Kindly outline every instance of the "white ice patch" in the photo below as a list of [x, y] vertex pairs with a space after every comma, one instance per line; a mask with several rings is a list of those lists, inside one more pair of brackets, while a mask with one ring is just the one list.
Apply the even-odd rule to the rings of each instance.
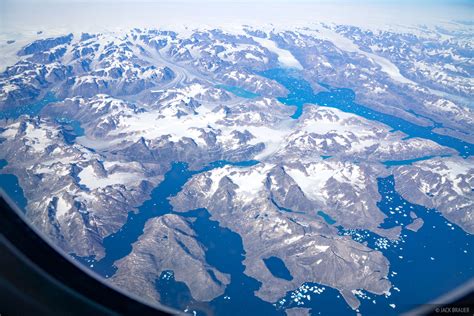
[[357, 45], [349, 39], [325, 27], [320, 27], [322, 28], [318, 28], [318, 32], [310, 32], [313, 36], [328, 40], [334, 44], [338, 48], [345, 51], [350, 52], [355, 52], [359, 54], [363, 55], [370, 59], [379, 65], [383, 71], [389, 75], [393, 80], [403, 83], [417, 85], [416, 83], [409, 79], [403, 76], [397, 66], [387, 59], [378, 55], [361, 50], [358, 45]]
[[298, 185], [307, 197], [314, 200], [320, 200], [324, 201], [327, 198], [324, 194], [324, 188], [327, 181], [332, 178], [341, 183], [349, 183], [353, 187], [360, 190], [364, 190], [365, 186], [365, 176], [360, 167], [354, 164], [335, 162], [327, 161], [329, 162], [316, 162], [304, 165], [305, 170], [303, 171], [299, 169], [285, 168], [285, 170], [293, 179]]
[[219, 189], [219, 183], [223, 177], [228, 177], [234, 184], [238, 186], [235, 191], [236, 200], [237, 199], [245, 203], [249, 203], [258, 197], [258, 193], [264, 190], [264, 182], [270, 170], [275, 165], [267, 164], [266, 165], [260, 164], [259, 165], [247, 168], [226, 166], [222, 168], [215, 169], [209, 172], [208, 177], [212, 182], [207, 194], [209, 196], [214, 194]]
[[61, 217], [67, 214], [67, 212], [71, 209], [71, 205], [64, 199], [65, 198], [59, 197], [57, 202], [56, 211], [56, 217]]
[[[198, 115], [187, 115], [179, 118], [175, 116], [167, 117], [160, 117], [157, 112], [147, 112], [141, 113], [123, 120], [120, 127], [110, 133], [110, 135], [125, 133], [130, 141], [136, 141], [141, 137], [149, 139], [154, 139], [166, 135], [171, 135], [171, 141], [178, 141], [184, 137], [195, 138], [196, 134], [190, 130], [200, 128], [207, 129], [209, 125], [214, 125], [219, 120], [225, 117], [224, 111], [213, 112], [204, 107], [200, 107]], [[195, 139], [198, 144], [199, 139]]]
[[307, 110], [318, 114], [313, 117], [305, 119], [302, 123], [301, 130], [322, 135], [332, 131], [342, 133], [348, 131], [355, 131], [363, 133], [364, 136], [369, 133], [373, 136], [373, 132], [369, 131], [363, 126], [355, 125], [354, 122], [360, 120], [359, 116], [347, 113], [340, 110], [322, 106], [316, 107], [318, 108], [312, 107]]
[[324, 245], [318, 245], [315, 240], [313, 240], [309, 242], [306, 246], [311, 249], [315, 249], [314, 254], [317, 254], [325, 252], [330, 248], [330, 246]]
[[47, 126], [37, 127], [29, 122], [28, 124], [25, 133], [26, 134], [25, 139], [25, 144], [29, 146], [36, 152], [43, 152], [48, 146], [53, 144], [55, 141], [51, 140], [57, 136], [58, 131], [51, 128]]
[[279, 129], [270, 128], [265, 126], [249, 126], [251, 127], [242, 128], [242, 130], [247, 129], [253, 136], [254, 134], [255, 138], [251, 140], [250, 144], [265, 143], [265, 149], [254, 158], [260, 160], [271, 155], [279, 150], [284, 145], [286, 137], [290, 134], [291, 130], [283, 128]]
[[460, 175], [468, 175], [469, 171], [474, 168], [474, 166], [470, 163], [463, 160], [454, 161], [452, 160], [447, 160], [443, 162], [448, 169], [448, 174], [454, 177], [455, 178]]
[[271, 40], [255, 37], [252, 38], [261, 45], [266, 48], [270, 51], [278, 55], [278, 60], [280, 64], [286, 67], [292, 68], [303, 69], [302, 65], [300, 63], [293, 55], [290, 51], [283, 49], [279, 48], [275, 42]]
[[219, 186], [219, 183], [223, 177], [227, 175], [229, 172], [229, 167], [226, 167], [222, 168], [218, 168], [211, 171], [209, 177], [212, 181], [210, 189], [205, 193], [209, 196], [211, 196], [218, 190]]
[[290, 244], [295, 242], [301, 239], [302, 237], [303, 239], [303, 235], [296, 235], [298, 236], [294, 236], [289, 238], [284, 241], [285, 244]]
[[321, 189], [328, 180], [334, 175], [334, 171], [323, 164], [315, 164], [305, 171], [309, 172], [306, 173], [298, 169], [294, 169], [288, 168], [285, 169], [286, 173], [289, 174], [298, 185], [308, 198], [312, 199], [317, 200], [323, 199]]
[[90, 164], [80, 172], [77, 176], [81, 179], [80, 183], [84, 185], [88, 188], [92, 190], [109, 186], [120, 184], [124, 185], [136, 183], [141, 179], [142, 175], [135, 173], [130, 173], [118, 172], [110, 174], [106, 177], [101, 177], [95, 173], [94, 169]]
[[[462, 187], [460, 186], [461, 176], [472, 176], [473, 172], [472, 171], [474, 168], [470, 160], [458, 159], [444, 159], [441, 164], [439, 159], [428, 160], [420, 162], [415, 163], [414, 165], [424, 170], [437, 174], [443, 178], [442, 181], [448, 181], [452, 183], [452, 188], [455, 192], [461, 196], [465, 194]], [[421, 179], [420, 182], [420, 189], [424, 192], [429, 192], [431, 186], [426, 183]]]
[[164, 90], [151, 90], [152, 93], [156, 93], [163, 92], [167, 94], [171, 94], [176, 93], [176, 102], [180, 102], [182, 101], [189, 102], [190, 98], [194, 98], [201, 97], [206, 94], [206, 92], [210, 89], [198, 83], [193, 83], [193, 84], [183, 87], [185, 88], [180, 88]]
[[235, 184], [239, 187], [236, 191], [237, 196], [242, 198], [251, 197], [256, 197], [256, 194], [264, 189], [264, 182], [267, 176], [269, 170], [275, 166], [269, 164], [265, 165], [259, 165], [247, 171], [243, 171], [233, 167], [234, 172], [231, 172], [228, 176], [234, 184]]
[[328, 250], [327, 249], [329, 248], [329, 246], [317, 245], [313, 246], [320, 252], [324, 252]]
[[0, 134], [3, 137], [8, 138], [6, 139], [15, 137], [18, 131], [18, 129], [20, 125], [20, 123], [16, 123], [8, 126], [8, 128]]

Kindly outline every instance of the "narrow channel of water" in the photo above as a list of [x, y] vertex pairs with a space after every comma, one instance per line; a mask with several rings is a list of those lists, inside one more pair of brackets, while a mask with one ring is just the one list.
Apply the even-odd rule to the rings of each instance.
[[260, 75], [276, 81], [286, 87], [289, 91], [288, 97], [278, 98], [283, 104], [296, 107], [296, 111], [291, 117], [295, 119], [299, 118], [303, 112], [303, 105], [307, 103], [331, 107], [339, 109], [345, 112], [356, 114], [365, 118], [383, 123], [389, 126], [394, 130], [398, 130], [406, 134], [410, 137], [418, 137], [431, 140], [443, 146], [455, 149], [464, 158], [468, 157], [474, 153], [474, 144], [469, 143], [453, 137], [440, 134], [433, 132], [434, 126], [429, 127], [421, 126], [395, 116], [379, 112], [355, 102], [355, 94], [353, 90], [344, 88], [333, 88], [327, 85], [320, 84], [329, 90], [315, 94], [310, 84], [305, 80], [299, 77], [297, 73], [293, 70], [281, 69], [273, 69], [260, 73]]
[[250, 99], [259, 97], [259, 95], [257, 94], [244, 89], [236, 86], [233, 86], [221, 84], [222, 85], [217, 85], [217, 87], [228, 91], [235, 95], [239, 97], [244, 98]]

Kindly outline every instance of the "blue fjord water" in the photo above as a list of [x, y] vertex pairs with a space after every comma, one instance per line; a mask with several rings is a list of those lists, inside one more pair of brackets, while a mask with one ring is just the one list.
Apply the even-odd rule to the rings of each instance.
[[258, 97], [259, 95], [255, 93], [251, 92], [240, 87], [227, 85], [221, 84], [222, 85], [217, 85], [218, 88], [221, 88], [230, 92], [239, 97], [244, 98], [250, 99]]
[[[249, 310], [255, 310], [256, 315], [262, 315], [283, 314], [280, 312], [277, 313], [271, 304], [262, 300], [253, 294], [261, 286], [260, 282], [244, 274], [245, 267], [243, 261], [245, 258], [245, 253], [241, 237], [236, 233], [226, 228], [220, 226], [218, 222], [209, 219], [210, 216], [207, 210], [201, 209], [188, 212], [185, 216], [196, 218], [193, 227], [197, 234], [199, 242], [203, 244], [206, 250], [206, 259], [208, 263], [213, 266], [221, 272], [229, 274], [231, 278], [231, 282], [226, 288], [224, 294], [211, 301], [208, 308], [213, 311], [215, 315], [233, 315], [238, 316], [248, 314]], [[182, 309], [183, 306], [175, 306]], [[160, 293], [164, 289], [159, 289]]]
[[[410, 165], [414, 163], [415, 162], [427, 160], [428, 160], [433, 158], [437, 156], [424, 156], [422, 157], [404, 160], [390, 160], [382, 162], [385, 166], [389, 167], [394, 166], [406, 165]], [[439, 157], [449, 157], [452, 155], [442, 155]]]
[[286, 266], [284, 262], [284, 261], [277, 257], [272, 256], [272, 257], [267, 258], [263, 259], [264, 262], [269, 271], [271, 272], [273, 276], [286, 280], [291, 281], [293, 278], [290, 272]]
[[[467, 233], [457, 226], [449, 222], [438, 212], [409, 202], [402, 198], [395, 190], [395, 182], [393, 176], [378, 179], [379, 192], [382, 198], [378, 205], [379, 209], [388, 216], [380, 227], [387, 228], [400, 225], [404, 228], [411, 221], [409, 212], [413, 212], [424, 221], [424, 225], [416, 232], [406, 229], [402, 230], [401, 240], [391, 241], [367, 231], [345, 231], [341, 229], [341, 233], [350, 235], [359, 242], [367, 242], [368, 246], [381, 251], [390, 260], [390, 280], [394, 286], [391, 290], [391, 295], [387, 297], [381, 296], [376, 296], [366, 293], [369, 297], [362, 299], [361, 313], [369, 315], [376, 314], [397, 314], [411, 309], [418, 304], [435, 299], [474, 277], [474, 236]], [[394, 309], [388, 304], [394, 304]]]
[[344, 88], [333, 88], [325, 84], [320, 84], [329, 90], [315, 94], [310, 84], [305, 80], [299, 77], [297, 72], [293, 70], [283, 69], [274, 69], [262, 72], [260, 74], [281, 84], [288, 89], [289, 93], [286, 97], [278, 98], [283, 104], [296, 107], [296, 111], [292, 116], [295, 120], [303, 114], [303, 104], [314, 104], [336, 108], [346, 112], [353, 113], [368, 119], [378, 121], [387, 125], [406, 134], [410, 137], [418, 137], [431, 140], [443, 146], [452, 148], [459, 152], [462, 157], [468, 157], [474, 153], [474, 144], [469, 143], [453, 137], [439, 134], [432, 131], [435, 126], [429, 127], [421, 126], [389, 114], [382, 113], [355, 102], [355, 94], [353, 90]]
[[[218, 223], [209, 219], [209, 214], [205, 208], [184, 213], [177, 213], [178, 215], [195, 218], [193, 227], [198, 236], [198, 241], [206, 247], [206, 261], [220, 271], [231, 275], [232, 282], [226, 289], [225, 293], [208, 304], [200, 310], [210, 309], [219, 314], [240, 315], [247, 310], [248, 306], [252, 306], [255, 310], [268, 314], [277, 312], [271, 304], [263, 301], [253, 294], [260, 286], [260, 282], [243, 274], [245, 267], [242, 262], [245, 258], [245, 253], [240, 236], [226, 228], [220, 227]], [[171, 170], [166, 173], [164, 179], [152, 193], [151, 198], [139, 207], [138, 213], [130, 212], [126, 224], [117, 232], [104, 239], [105, 257], [98, 261], [91, 257], [74, 257], [102, 276], [108, 278], [116, 272], [114, 262], [126, 256], [131, 252], [133, 244], [143, 232], [145, 224], [148, 219], [169, 213], [173, 213], [172, 207], [169, 202], [169, 198], [177, 194], [183, 186], [193, 175], [227, 165], [246, 167], [255, 165], [258, 161], [231, 162], [227, 161], [217, 161], [199, 170], [189, 170], [187, 164], [179, 162], [173, 164]], [[172, 271], [165, 271], [157, 281], [157, 291], [165, 298], [163, 302], [182, 310], [197, 303], [189, 295], [189, 290], [183, 282], [175, 282]]]
[[[27, 205], [27, 201], [24, 195], [24, 193], [20, 185], [19, 186], [18, 178], [12, 174], [8, 174], [0, 173], [0, 188], [4, 190], [4, 191], [19, 208], [24, 212]], [[0, 171], [9, 163], [5, 160], [0, 158]]]
[[322, 212], [321, 210], [317, 212], [317, 215], [321, 216], [325, 221], [327, 224], [332, 225], [336, 223], [336, 221], [331, 217], [323, 211]]
[[22, 106], [13, 108], [9, 110], [4, 111], [0, 111], [0, 119], [14, 119], [19, 117], [22, 115], [27, 115], [34, 116], [38, 115], [43, 108], [50, 103], [60, 101], [52, 92], [48, 92], [42, 99], [36, 102]]
[[64, 117], [58, 117], [57, 119], [56, 117], [56, 122], [61, 125], [63, 133], [66, 143], [70, 144], [74, 143], [76, 138], [84, 135], [84, 130], [81, 126], [80, 122], [76, 120], [74, 120]]

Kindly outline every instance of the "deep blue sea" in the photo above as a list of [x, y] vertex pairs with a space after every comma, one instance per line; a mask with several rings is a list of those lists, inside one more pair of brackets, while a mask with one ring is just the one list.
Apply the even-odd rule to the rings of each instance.
[[277, 257], [271, 256], [273, 257], [264, 258], [263, 260], [267, 268], [271, 273], [275, 277], [290, 281], [293, 280], [293, 275], [292, 277], [291, 273], [286, 266], [283, 260]]
[[62, 127], [63, 134], [65, 139], [66, 143], [70, 144], [74, 143], [76, 138], [84, 135], [84, 130], [81, 126], [79, 121], [63, 117], [58, 117], [57, 119], [56, 117], [56, 122], [60, 124]]
[[230, 92], [239, 97], [246, 98], [250, 99], [258, 97], [259, 95], [255, 93], [251, 92], [240, 87], [227, 85], [221, 84], [222, 85], [217, 85], [218, 88], [221, 88]]
[[16, 107], [6, 111], [0, 111], [0, 119], [14, 119], [19, 117], [22, 115], [28, 115], [33, 116], [38, 115], [45, 106], [50, 103], [60, 101], [56, 97], [52, 92], [47, 92], [44, 98], [36, 102], [19, 107]]
[[[0, 188], [4, 190], [7, 195], [13, 200], [22, 211], [24, 211], [27, 205], [27, 201], [25, 197], [24, 198], [24, 193], [22, 189], [19, 184], [17, 177], [11, 174], [6, 174], [0, 173]], [[0, 171], [8, 164], [6, 160], [0, 158]]]

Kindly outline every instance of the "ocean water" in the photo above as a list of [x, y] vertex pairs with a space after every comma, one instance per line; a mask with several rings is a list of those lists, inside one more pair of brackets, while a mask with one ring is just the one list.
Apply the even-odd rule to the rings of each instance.
[[366, 242], [369, 247], [380, 251], [390, 260], [390, 269], [389, 280], [394, 284], [389, 296], [377, 296], [364, 292], [360, 298], [363, 303], [359, 310], [364, 314], [370, 315], [375, 314], [395, 315], [412, 309], [420, 304], [428, 302], [444, 294], [474, 277], [474, 236], [467, 233], [456, 225], [449, 222], [437, 211], [428, 209], [422, 206], [410, 203], [401, 197], [395, 190], [395, 182], [393, 176], [378, 179], [379, 192], [382, 197], [378, 204], [379, 209], [388, 216], [380, 227], [387, 228], [400, 225], [404, 227], [411, 222], [410, 213], [413, 212], [424, 221], [424, 225], [416, 232], [403, 228], [400, 240], [392, 241], [368, 231], [355, 230], [349, 231], [340, 228], [340, 234], [349, 235], [359, 242]]
[[[188, 309], [199, 310], [198, 305], [200, 304], [193, 299], [190, 290], [184, 282], [176, 281], [172, 270], [168, 270], [162, 272], [160, 276], [156, 281], [155, 286], [160, 295], [160, 303], [166, 306], [170, 306], [184, 310]], [[206, 315], [206, 313], [202, 311], [199, 311], [198, 315]]]
[[246, 98], [250, 99], [255, 98], [259, 96], [259, 94], [254, 93], [239, 87], [235, 86], [226, 85], [220, 84], [222, 85], [217, 85], [218, 88], [221, 88], [230, 92], [239, 97]]
[[51, 92], [47, 92], [44, 98], [36, 102], [19, 107], [17, 107], [4, 111], [0, 111], [0, 119], [15, 119], [23, 115], [28, 115], [33, 116], [38, 115], [43, 108], [50, 103], [61, 101]]
[[[434, 158], [436, 156], [424, 156], [418, 158], [403, 160], [390, 160], [382, 162], [382, 163], [388, 167], [394, 166], [405, 165], [410, 165], [415, 162], [427, 160]], [[439, 157], [449, 157], [452, 155], [442, 155]]]
[[317, 215], [321, 216], [324, 219], [327, 224], [332, 225], [336, 223], [336, 221], [334, 219], [324, 212], [320, 210], [320, 211], [317, 212]]
[[[429, 210], [422, 206], [410, 203], [402, 198], [395, 190], [395, 184], [393, 176], [378, 179], [378, 188], [382, 198], [377, 207], [388, 216], [380, 227], [389, 228], [396, 226], [404, 227], [412, 222], [411, 211], [424, 220], [424, 224], [417, 233], [403, 228], [400, 240], [389, 240], [372, 232], [364, 230], [347, 230], [338, 225], [339, 234], [351, 236], [357, 242], [365, 243], [371, 248], [381, 251], [390, 262], [389, 280], [394, 284], [388, 295], [375, 295], [366, 291], [358, 290], [356, 295], [362, 303], [358, 311], [365, 315], [398, 315], [403, 312], [409, 311], [421, 304], [426, 303], [444, 294], [474, 277], [474, 237], [448, 221], [435, 210]], [[293, 307], [302, 307], [311, 308], [311, 315], [334, 315], [355, 314], [348, 306], [337, 291], [331, 288], [320, 284], [308, 282], [278, 300], [276, 304], [278, 309], [285, 309]]]
[[[244, 274], [245, 267], [243, 263], [246, 255], [240, 235], [224, 227], [221, 227], [218, 222], [210, 219], [210, 215], [208, 211], [204, 209], [199, 209], [188, 212], [185, 216], [196, 218], [193, 228], [197, 234], [199, 242], [203, 244], [206, 249], [206, 256], [207, 263], [213, 266], [221, 272], [229, 274], [231, 278], [231, 282], [226, 288], [224, 294], [214, 299], [208, 304], [203, 304], [199, 310], [203, 312], [207, 310], [213, 311], [215, 315], [248, 315], [250, 311], [255, 311], [255, 315], [283, 315], [283, 312], [277, 312], [272, 304], [264, 301], [255, 296], [254, 292], [261, 286], [260, 282]], [[176, 307], [184, 309], [182, 305]]]
[[81, 126], [80, 122], [76, 120], [74, 120], [64, 117], [58, 117], [54, 120], [61, 125], [63, 133], [66, 143], [70, 144], [74, 143], [76, 138], [84, 135], [84, 130]]
[[353, 113], [368, 119], [378, 121], [391, 127], [394, 131], [398, 130], [406, 134], [410, 137], [418, 137], [431, 140], [441, 145], [455, 149], [463, 157], [468, 157], [474, 153], [474, 144], [469, 143], [453, 137], [435, 133], [433, 130], [436, 126], [427, 127], [418, 125], [392, 115], [379, 112], [355, 102], [355, 94], [353, 90], [344, 88], [334, 88], [326, 84], [319, 83], [328, 90], [315, 94], [310, 84], [299, 76], [298, 72], [294, 70], [282, 69], [273, 69], [267, 71], [261, 72], [260, 75], [276, 81], [288, 89], [289, 93], [286, 97], [278, 98], [280, 102], [286, 105], [296, 107], [295, 112], [291, 117], [295, 119], [299, 118], [303, 112], [303, 105], [307, 103], [331, 107], [339, 109], [345, 112]]
[[[12, 174], [8, 174], [0, 173], [0, 188], [4, 190], [4, 191], [19, 208], [20, 210], [25, 211], [27, 205], [27, 201], [24, 195], [24, 193], [20, 185], [19, 186], [18, 178]], [[9, 163], [4, 159], [0, 159], [0, 172], [5, 166]]]
[[272, 257], [267, 258], [263, 259], [264, 262], [267, 268], [272, 274], [274, 276], [282, 279], [292, 281], [293, 277], [288, 269], [285, 264], [284, 261], [277, 257], [272, 256]]
[[355, 315], [355, 313], [344, 300], [337, 290], [320, 284], [309, 282], [305, 282], [301, 286], [294, 290], [287, 292], [285, 296], [281, 298], [274, 304], [277, 311], [285, 311], [285, 310], [297, 307], [302, 308], [308, 308], [310, 311], [310, 315], [329, 315], [333, 316], [346, 315]]

